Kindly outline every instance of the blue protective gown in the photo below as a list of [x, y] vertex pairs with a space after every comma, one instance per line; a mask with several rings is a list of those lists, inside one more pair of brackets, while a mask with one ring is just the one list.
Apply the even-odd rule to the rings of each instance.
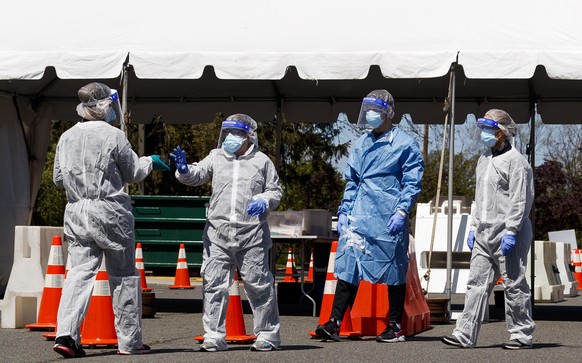
[[409, 214], [421, 190], [421, 181], [424, 170], [424, 162], [418, 144], [414, 138], [398, 128], [394, 128], [377, 137], [371, 132], [367, 132], [358, 139], [350, 156], [344, 175], [347, 181], [342, 201], [337, 214], [346, 214], [348, 221], [346, 228], [364, 239], [364, 246], [354, 244], [348, 233], [343, 233], [340, 238], [335, 260], [334, 273], [337, 278], [356, 285], [362, 280], [391, 285], [405, 284], [408, 265], [407, 251], [409, 239], [408, 216], [404, 228], [400, 233], [392, 236], [387, 233], [386, 226], [391, 216], [399, 209]]

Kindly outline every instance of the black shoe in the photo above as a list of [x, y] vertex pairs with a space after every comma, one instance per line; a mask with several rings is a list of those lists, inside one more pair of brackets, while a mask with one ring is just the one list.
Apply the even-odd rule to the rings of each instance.
[[65, 336], [61, 337], [57, 337], [55, 343], [56, 343], [53, 348], [54, 351], [60, 354], [65, 358], [77, 358], [82, 357], [86, 355], [85, 351], [83, 350], [81, 346], [75, 343], [71, 336]]
[[315, 332], [318, 337], [325, 340], [329, 339], [340, 342], [339, 330], [340, 328], [340, 322], [336, 318], [332, 317], [329, 321], [322, 325], [317, 326]]
[[517, 340], [510, 340], [510, 341], [503, 343], [502, 348], [505, 349], [515, 350], [532, 348], [532, 345], [523, 343]]
[[444, 336], [441, 338], [441, 342], [442, 342], [445, 344], [458, 347], [462, 347], [462, 345], [460, 341], [453, 335], [448, 335], [450, 336]]
[[401, 325], [395, 322], [389, 322], [388, 326], [380, 335], [376, 337], [376, 342], [405, 342], [405, 337], [402, 330]]

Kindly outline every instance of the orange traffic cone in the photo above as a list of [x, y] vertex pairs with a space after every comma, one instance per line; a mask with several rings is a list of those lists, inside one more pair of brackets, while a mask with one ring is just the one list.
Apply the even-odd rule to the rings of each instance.
[[293, 253], [292, 248], [288, 248], [288, 257], [286, 265], [286, 269], [284, 278], [281, 282], [297, 282], [297, 277], [294, 276], [295, 267], [294, 266], [293, 257]]
[[144, 261], [143, 256], [142, 247], [141, 243], [138, 242], [136, 246], [135, 259], [135, 264], [138, 271], [140, 275], [142, 292], [143, 291], [147, 292], [152, 291], [152, 288], [148, 288], [145, 273]]
[[[321, 325], [327, 322], [330, 317], [337, 284], [337, 279], [334, 275], [334, 266], [338, 243], [336, 240], [332, 242], [328, 263], [326, 278], [320, 311], [319, 320], [318, 324]], [[352, 325], [350, 308], [348, 307], [341, 323], [340, 330], [340, 337], [355, 338], [361, 336], [360, 331], [354, 331]], [[318, 337], [314, 330], [308, 333], [313, 337]]]
[[105, 266], [105, 258], [102, 262], [94, 283], [92, 295], [88, 310], [81, 328], [81, 345], [93, 347], [98, 346], [115, 346], [118, 342], [114, 322], [114, 316], [107, 272]]
[[356, 330], [361, 331], [362, 335], [369, 336], [376, 336], [386, 328], [388, 324], [388, 314], [389, 310], [388, 293], [387, 285], [381, 284], [373, 284], [367, 281], [361, 281], [359, 285], [357, 294], [354, 303], [352, 311], [352, 322]]
[[578, 290], [582, 290], [582, 250], [580, 249], [572, 249], [571, 252], [571, 256], [572, 264], [574, 268], [573, 275], [576, 280], [578, 283]]
[[[59, 323], [57, 322], [54, 330], [43, 334], [41, 335], [48, 341], [54, 341], [56, 338], [56, 327]], [[70, 271], [71, 265], [71, 260], [72, 259], [68, 258], [67, 259], [65, 270], [64, 279], [66, 280], [69, 269]], [[57, 316], [58, 314], [58, 306], [57, 308]], [[60, 300], [59, 303], [60, 305]]]
[[309, 267], [308, 274], [306, 279], [305, 282], [313, 282], [314, 280], [314, 265], [313, 254], [313, 250], [311, 253]]
[[171, 289], [194, 289], [195, 287], [190, 284], [190, 280], [186, 256], [185, 248], [184, 244], [180, 244], [178, 259], [176, 270], [175, 280], [174, 281], [174, 285], [168, 287]]
[[36, 323], [25, 325], [26, 328], [32, 330], [54, 330], [56, 327], [58, 309], [64, 283], [65, 270], [62, 246], [62, 241], [60, 236], [53, 236], [49, 256], [45, 278], [43, 293], [41, 299], [37, 321]]
[[403, 333], [405, 336], [414, 335], [430, 329], [430, 310], [422, 289], [417, 268], [416, 255], [414, 247], [414, 238], [409, 236], [410, 240], [409, 247], [409, 264], [406, 276], [406, 286], [405, 301], [403, 313], [402, 324]]
[[[251, 335], [247, 335], [246, 332], [242, 307], [242, 301], [240, 295], [240, 286], [237, 272], [234, 273], [234, 280], [229, 290], [229, 300], [226, 315], [226, 342], [239, 343], [251, 342], [255, 340], [257, 336]], [[193, 338], [199, 342], [203, 342], [203, 336], [200, 335]]]
[[[389, 302], [388, 289], [387, 285], [381, 284], [375, 284], [365, 281], [361, 281], [358, 290], [352, 311], [352, 322], [355, 329], [361, 331], [362, 335], [367, 336], [378, 336], [388, 325]], [[410, 335], [430, 329], [430, 310], [422, 292], [416, 266], [414, 249], [409, 255], [409, 264], [406, 276], [406, 281], [405, 304], [401, 323], [404, 335]], [[410, 237], [410, 243], [409, 247], [413, 247], [414, 239]]]

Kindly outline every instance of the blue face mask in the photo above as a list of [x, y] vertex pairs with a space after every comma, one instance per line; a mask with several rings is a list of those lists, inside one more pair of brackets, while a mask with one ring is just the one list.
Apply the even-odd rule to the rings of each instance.
[[381, 115], [381, 113], [376, 111], [371, 110], [366, 112], [366, 120], [369, 126], [374, 129], [380, 126], [383, 122]]
[[105, 121], [109, 123], [110, 123], [116, 119], [116, 114], [114, 110], [110, 107], [107, 111], [105, 117]]
[[241, 136], [237, 136], [230, 133], [229, 133], [225, 139], [222, 144], [222, 148], [229, 153], [232, 154], [236, 153], [241, 147], [244, 142], [246, 138]]
[[496, 144], [497, 140], [497, 139], [495, 135], [496, 130], [490, 129], [482, 129], [480, 136], [481, 140], [482, 143], [486, 146], [491, 148], [492, 147]]

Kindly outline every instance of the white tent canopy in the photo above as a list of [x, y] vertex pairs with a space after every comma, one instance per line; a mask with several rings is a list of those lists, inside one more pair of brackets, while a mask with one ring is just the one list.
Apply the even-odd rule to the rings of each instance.
[[363, 96], [374, 88], [390, 89], [396, 101], [397, 116], [408, 112], [415, 123], [443, 123], [443, 100], [447, 94], [449, 69], [457, 60], [455, 113], [461, 121], [468, 112], [480, 115], [492, 107], [506, 108], [518, 122], [528, 122], [535, 103], [545, 123], [582, 123], [582, 24], [579, 20], [582, 3], [572, 0], [555, 3], [537, 0], [470, 2], [458, 0], [431, 2], [385, 0], [368, 3], [343, 0], [299, 0], [288, 2], [259, 0], [175, 1], [127, 0], [109, 4], [61, 0], [57, 2], [23, 0], [4, 3], [0, 38], [0, 151], [4, 156], [0, 162], [0, 237], [0, 296], [11, 266], [14, 225], [27, 224], [45, 157], [50, 119], [75, 120], [76, 92], [85, 83], [97, 80], [121, 90], [121, 77], [127, 66], [127, 101], [133, 123], [148, 123], [158, 114], [168, 123], [210, 122], [216, 113], [246, 112], [259, 121], [270, 120], [281, 111], [287, 120], [297, 122], [334, 122], [341, 111], [354, 121]]

